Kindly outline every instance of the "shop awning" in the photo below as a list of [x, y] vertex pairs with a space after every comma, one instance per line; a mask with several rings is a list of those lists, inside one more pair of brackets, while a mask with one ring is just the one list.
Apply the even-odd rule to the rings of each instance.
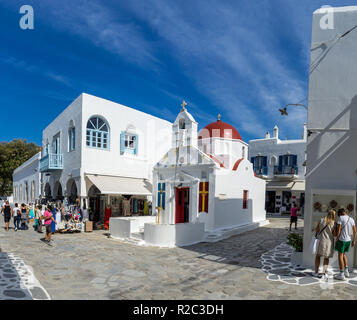
[[114, 195], [152, 195], [152, 185], [150, 182], [143, 179], [136, 178], [120, 177], [99, 175], [95, 175], [87, 174], [86, 177], [100, 190], [101, 194]]
[[286, 189], [290, 190], [292, 187], [294, 183], [295, 182], [291, 182], [287, 181], [286, 182], [282, 181], [270, 181], [266, 183], [266, 188], [267, 190], [272, 189]]
[[305, 191], [305, 181], [296, 181], [292, 187], [292, 191]]

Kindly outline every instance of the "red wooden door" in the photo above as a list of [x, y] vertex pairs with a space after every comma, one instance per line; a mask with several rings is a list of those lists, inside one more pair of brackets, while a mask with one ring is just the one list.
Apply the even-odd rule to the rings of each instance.
[[180, 223], [188, 222], [188, 218], [189, 198], [189, 188], [176, 188], [176, 195], [175, 199], [176, 205], [175, 224]]

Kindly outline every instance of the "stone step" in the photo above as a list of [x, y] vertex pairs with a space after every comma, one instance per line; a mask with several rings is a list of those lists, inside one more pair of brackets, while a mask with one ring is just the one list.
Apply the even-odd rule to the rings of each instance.
[[137, 233], [131, 233], [130, 237], [135, 239], [142, 240], [144, 239], [144, 232], [139, 232]]

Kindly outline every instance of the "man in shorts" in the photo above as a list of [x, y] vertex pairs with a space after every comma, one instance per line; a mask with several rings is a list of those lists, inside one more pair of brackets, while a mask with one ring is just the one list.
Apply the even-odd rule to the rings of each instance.
[[[348, 263], [346, 254], [349, 250], [350, 246], [354, 247], [356, 238], [356, 228], [354, 219], [346, 213], [345, 209], [342, 208], [338, 210], [339, 219], [337, 223], [337, 241], [335, 246], [335, 250], [338, 251], [338, 257], [339, 261], [340, 273], [334, 277], [339, 280], [344, 280], [349, 277]], [[351, 235], [353, 232], [353, 239], [351, 239]]]

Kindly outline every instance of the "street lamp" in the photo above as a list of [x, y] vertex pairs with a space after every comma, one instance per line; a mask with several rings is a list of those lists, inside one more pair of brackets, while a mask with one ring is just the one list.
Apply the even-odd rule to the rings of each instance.
[[287, 104], [283, 109], [279, 109], [280, 112], [282, 116], [288, 116], [287, 107], [290, 106], [299, 106], [303, 107], [307, 110], [308, 109], [306, 105], [298, 103], [294, 104]]

